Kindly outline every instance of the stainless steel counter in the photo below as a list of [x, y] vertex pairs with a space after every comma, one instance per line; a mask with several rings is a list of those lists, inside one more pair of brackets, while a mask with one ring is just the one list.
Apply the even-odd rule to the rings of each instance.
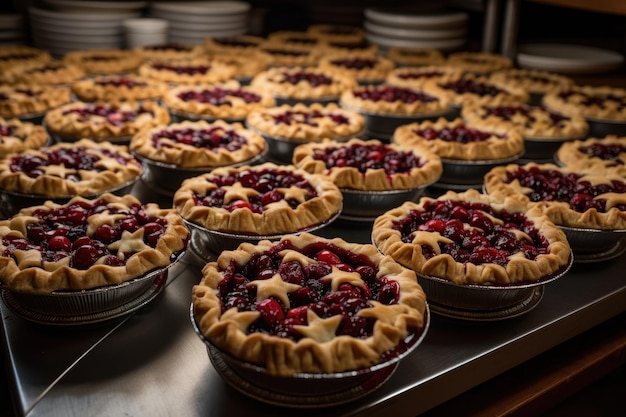
[[[199, 281], [200, 262], [189, 251], [171, 271], [167, 287], [149, 304], [133, 313], [110, 321], [82, 326], [65, 327], [40, 324], [25, 320], [1, 303], [3, 352], [18, 413], [29, 416], [228, 416], [293, 416], [293, 409], [271, 405], [245, 396], [229, 386], [218, 374], [209, 360], [206, 348], [194, 332], [189, 317], [191, 287]], [[473, 322], [433, 315], [426, 338], [400, 365], [388, 381], [370, 394], [353, 402], [328, 408], [298, 410], [301, 416], [369, 416], [388, 415], [413, 417], [557, 345], [626, 310], [626, 254], [604, 262], [576, 264], [564, 277], [545, 285], [543, 297], [537, 306], [522, 316], [500, 321]], [[336, 222], [318, 232], [325, 237], [340, 236], [352, 241], [366, 243], [370, 241], [371, 224]], [[144, 188], [136, 188], [133, 192], [145, 201], [168, 202]]]

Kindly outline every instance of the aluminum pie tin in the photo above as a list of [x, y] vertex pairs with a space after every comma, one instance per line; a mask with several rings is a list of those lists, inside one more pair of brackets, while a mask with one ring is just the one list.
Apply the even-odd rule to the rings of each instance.
[[128, 145], [133, 137], [131, 136], [107, 137], [103, 138], [99, 137], [64, 137], [58, 133], [54, 132], [47, 127], [45, 121], [41, 124], [45, 127], [48, 134], [54, 142], [59, 143], [68, 143], [75, 142], [81, 139], [86, 138], [90, 139], [95, 142], [100, 143], [105, 142], [109, 142], [118, 145]]
[[373, 221], [380, 215], [391, 209], [399, 206], [408, 201], [414, 201], [423, 195], [424, 191], [428, 184], [421, 187], [413, 189], [397, 190], [371, 191], [348, 189], [342, 188], [341, 190], [343, 197], [343, 208], [340, 217], [340, 219], [362, 221]]
[[586, 120], [589, 126], [589, 131], [586, 137], [592, 137], [601, 138], [609, 135], [613, 135], [622, 136], [626, 135], [626, 120], [618, 120], [620, 121], [613, 120], [601, 119], [585, 117]]
[[552, 161], [555, 154], [563, 143], [582, 139], [582, 137], [561, 138], [524, 137], [524, 153], [520, 159], [526, 161], [543, 162]]
[[333, 96], [313, 98], [306, 98], [298, 99], [278, 96], [274, 96], [275, 104], [277, 106], [287, 105], [292, 106], [299, 103], [309, 106], [315, 103], [327, 104], [334, 103], [338, 103], [339, 96]]
[[565, 234], [569, 244], [574, 254], [574, 262], [598, 262], [614, 258], [622, 254], [626, 248], [626, 230], [606, 230], [583, 228], [570, 227], [561, 225], [557, 225]]
[[233, 117], [231, 118], [217, 117], [213, 115], [205, 115], [186, 112], [172, 109], [168, 108], [172, 122], [173, 123], [177, 123], [185, 121], [206, 121], [210, 123], [214, 122], [217, 120], [222, 120], [228, 123], [235, 123], [237, 122], [242, 123], [245, 121], [245, 117]]
[[424, 326], [407, 337], [394, 349], [386, 354], [390, 359], [367, 368], [351, 371], [331, 373], [298, 373], [292, 376], [276, 376], [269, 374], [265, 368], [257, 364], [245, 362], [214, 346], [206, 339], [199, 329], [193, 315], [193, 303], [190, 309], [191, 322], [198, 337], [205, 343], [209, 357], [214, 367], [226, 383], [243, 394], [265, 403], [286, 407], [307, 409], [325, 407], [348, 403], [369, 394], [384, 384], [394, 373], [402, 360], [414, 351], [423, 341], [430, 326], [430, 313], [428, 304], [426, 308]]
[[520, 158], [523, 154], [518, 154], [507, 158], [490, 160], [475, 160], [471, 161], [463, 160], [458, 160], [442, 158], [443, 172], [437, 184], [443, 186], [449, 185], [472, 186], [479, 186], [483, 184], [484, 180], [484, 175], [496, 166], [505, 165], [514, 162]]
[[27, 122], [39, 125], [42, 125], [46, 114], [46, 112], [42, 112], [38, 113], [34, 113], [24, 114], [17, 116], [16, 116], [19, 120], [23, 122]]

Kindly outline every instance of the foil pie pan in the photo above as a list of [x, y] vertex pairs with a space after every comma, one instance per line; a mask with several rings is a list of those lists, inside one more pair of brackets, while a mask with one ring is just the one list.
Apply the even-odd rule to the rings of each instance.
[[570, 227], [559, 225], [558, 226], [565, 234], [574, 255], [574, 262], [597, 262], [612, 259], [621, 255], [626, 249], [626, 230], [605, 230]]
[[524, 144], [525, 150], [519, 161], [548, 162], [553, 162], [555, 154], [563, 143], [575, 140], [579, 140], [583, 137], [563, 138], [551, 138], [529, 137], [524, 137]]
[[617, 121], [602, 119], [591, 118], [585, 117], [586, 120], [589, 126], [589, 131], [586, 137], [591, 137], [600, 138], [604, 137], [608, 135], [625, 136], [626, 134], [626, 120]]
[[17, 116], [18, 119], [23, 122], [27, 122], [39, 125], [42, 125], [46, 114], [46, 112], [42, 112], [40, 113], [36, 113], [24, 114]]
[[441, 186], [452, 185], [457, 185], [471, 187], [478, 186], [482, 186], [484, 179], [484, 175], [496, 166], [505, 165], [513, 162], [519, 159], [523, 155], [519, 154], [507, 158], [491, 160], [479, 160], [471, 161], [447, 159], [442, 158], [443, 172], [439, 180], [436, 184]]
[[338, 96], [313, 98], [296, 99], [285, 97], [278, 96], [274, 96], [275, 104], [277, 106], [287, 105], [292, 106], [299, 103], [309, 106], [315, 103], [327, 104], [332, 103], [338, 103], [339, 98]]
[[185, 121], [206, 121], [210, 123], [214, 122], [217, 120], [222, 120], [228, 123], [233, 123], [237, 122], [242, 123], [245, 121], [245, 117], [233, 118], [222, 118], [213, 116], [196, 114], [172, 109], [168, 109], [173, 124]]
[[414, 201], [423, 195], [427, 184], [420, 188], [401, 190], [367, 191], [348, 189], [341, 189], [343, 197], [343, 208], [339, 218], [346, 220], [372, 221], [380, 215], [391, 209], [399, 206], [408, 201]]

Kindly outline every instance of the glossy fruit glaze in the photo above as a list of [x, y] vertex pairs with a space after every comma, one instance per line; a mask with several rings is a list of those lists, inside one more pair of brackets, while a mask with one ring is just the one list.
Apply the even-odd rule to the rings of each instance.
[[381, 86], [373, 89], [362, 89], [354, 90], [352, 93], [354, 97], [366, 100], [391, 102], [400, 101], [405, 103], [424, 102], [434, 102], [440, 100], [436, 97], [413, 89], [388, 86]]
[[101, 104], [87, 103], [82, 106], [75, 106], [69, 109], [63, 111], [62, 115], [77, 114], [82, 121], [88, 121], [94, 116], [105, 118], [112, 125], [120, 127], [129, 122], [132, 122], [136, 120], [139, 114], [148, 113], [153, 115], [152, 111], [145, 108], [140, 104], [136, 109], [130, 110], [123, 110], [114, 104]]
[[192, 90], [180, 92], [177, 97], [185, 102], [194, 101], [211, 104], [217, 106], [225, 105], [230, 107], [232, 104], [231, 97], [237, 97], [244, 100], [247, 103], [256, 103], [261, 101], [261, 96], [256, 93], [239, 89], [226, 89], [219, 87], [212, 88], [204, 88], [200, 90]]
[[240, 148], [247, 143], [246, 138], [236, 133], [232, 128], [216, 127], [206, 128], [184, 128], [180, 129], [172, 128], [166, 128], [152, 133], [152, 143], [155, 148], [163, 148], [172, 147], [172, 144], [162, 140], [165, 139], [193, 146], [197, 148], [203, 148], [212, 150], [223, 149], [230, 151], [234, 151]]
[[613, 161], [617, 164], [622, 165], [624, 164], [624, 160], [619, 156], [626, 154], [626, 146], [619, 144], [611, 144], [593, 143], [592, 145], [579, 147], [577, 150], [592, 157], [599, 158], [603, 160], [609, 161]]
[[412, 131], [417, 135], [429, 140], [441, 140], [451, 142], [456, 142], [464, 144], [485, 141], [491, 137], [504, 138], [507, 136], [464, 126], [453, 126], [440, 129], [431, 128], [431, 127], [415, 129]]

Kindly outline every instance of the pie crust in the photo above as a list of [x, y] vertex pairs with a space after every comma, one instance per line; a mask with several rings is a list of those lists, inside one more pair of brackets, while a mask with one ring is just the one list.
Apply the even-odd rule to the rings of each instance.
[[28, 149], [37, 149], [47, 144], [48, 140], [48, 136], [43, 126], [27, 122], [23, 122], [16, 118], [10, 119], [5, 119], [0, 117], [0, 159], [4, 159], [8, 155], [14, 153], [20, 153]]
[[199, 58], [176, 60], [150, 61], [144, 63], [140, 66], [138, 71], [141, 76], [158, 81], [173, 84], [199, 84], [223, 82], [231, 78], [236, 70], [233, 67], [222, 62], [203, 57]]
[[0, 116], [5, 118], [24, 117], [41, 114], [56, 107], [71, 102], [71, 93], [69, 87], [57, 86], [21, 85], [4, 86], [0, 85]]
[[450, 111], [450, 102], [445, 95], [428, 93], [420, 89], [414, 88], [404, 88], [387, 85], [371, 86], [373, 85], [367, 85], [345, 90], [340, 97], [340, 106], [363, 113], [368, 113], [386, 115], [406, 115], [410, 116], [433, 115], [438, 115]]
[[313, 24], [308, 26], [306, 32], [311, 35], [322, 39], [329, 42], [359, 42], [365, 40], [365, 31], [360, 27], [351, 25], [333, 24]]
[[141, 163], [128, 153], [128, 147], [109, 143], [96, 143], [86, 138], [72, 143], [60, 143], [39, 149], [26, 150], [20, 154], [13, 154], [0, 161], [0, 188], [6, 191], [28, 195], [43, 196], [51, 198], [62, 198], [74, 196], [90, 196], [117, 188], [130, 183], [138, 178], [142, 170]]
[[46, 51], [41, 49], [28, 46], [4, 46], [0, 48], [0, 71], [12, 68], [17, 65], [36, 65], [42, 62], [52, 61], [51, 55]]
[[150, 60], [163, 61], [170, 60], [191, 59], [202, 56], [204, 54], [205, 50], [203, 46], [199, 44], [190, 44], [168, 43], [169, 44], [155, 45], [150, 45], [140, 46], [133, 48], [134, 52], [139, 55], [145, 60]]
[[322, 43], [316, 48], [319, 56], [328, 55], [341, 55], [345, 57], [356, 56], [369, 56], [374, 57], [379, 55], [380, 47], [374, 43], [370, 43], [365, 40], [355, 41], [334, 41], [330, 40]]
[[294, 44], [273, 40], [267, 40], [259, 46], [259, 50], [270, 57], [269, 65], [272, 67], [291, 67], [314, 66], [318, 64], [319, 56], [316, 49], [309, 46], [298, 44]]
[[618, 174], [626, 178], [626, 137], [619, 137], [615, 135], [609, 135], [602, 138], [589, 138], [585, 140], [579, 140], [563, 143], [556, 152], [556, 159], [559, 164], [569, 169], [580, 171], [604, 171]]
[[457, 79], [463, 74], [463, 70], [459, 68], [445, 65], [425, 65], [421, 66], [405, 66], [396, 68], [389, 72], [385, 81], [387, 84], [399, 87], [422, 87], [427, 83], [431, 81], [444, 82]]
[[238, 35], [240, 36], [224, 37], [206, 37], [203, 43], [206, 51], [210, 54], [219, 54], [246, 55], [253, 51], [259, 50], [260, 45], [267, 41], [263, 37], [252, 35]]
[[265, 70], [271, 62], [272, 58], [270, 55], [259, 50], [252, 50], [239, 55], [223, 53], [210, 54], [210, 59], [227, 65], [233, 69], [232, 78], [248, 81], [260, 72]]
[[[265, 240], [256, 245], [242, 244], [236, 251], [224, 251], [216, 261], [208, 263], [202, 270], [202, 280], [192, 288], [193, 316], [202, 335], [212, 344], [238, 359], [264, 367], [271, 375], [290, 376], [297, 373], [334, 373], [366, 368], [385, 361], [385, 355], [411, 334], [424, 328], [426, 309], [425, 294], [417, 282], [414, 272], [402, 267], [387, 256], [380, 255], [374, 246], [350, 243], [338, 238], [332, 240], [305, 233], [299, 236], [289, 235], [274, 243]], [[299, 301], [294, 294], [306, 293], [307, 283], [303, 280], [298, 283], [287, 282], [286, 269], [301, 271], [319, 271], [316, 275], [317, 291], [327, 294], [321, 302], [315, 303], [304, 298]], [[225, 282], [232, 281], [233, 272], [240, 272], [244, 287], [256, 289], [256, 295], [248, 295], [249, 302], [230, 307], [233, 294], [219, 288], [231, 288]], [[271, 278], [261, 280], [244, 272], [246, 267], [261, 257], [269, 258], [279, 265]], [[336, 253], [345, 254], [344, 272], [326, 260]], [[397, 288], [397, 296], [388, 301], [382, 295], [383, 291], [367, 287]], [[353, 302], [341, 307], [342, 291], [353, 291]], [[269, 305], [281, 311], [273, 326], [265, 324], [271, 316]], [[358, 302], [362, 304], [352, 314], [352, 305]], [[372, 271], [369, 279], [363, 276], [365, 270]], [[372, 329], [361, 334], [357, 332], [366, 327]], [[352, 316], [341, 311], [351, 310]], [[329, 305], [327, 309], [320, 308], [322, 304]]]
[[365, 124], [364, 118], [357, 112], [341, 108], [335, 103], [325, 104], [315, 103], [308, 105], [297, 103], [293, 105], [285, 105], [256, 110], [251, 112], [246, 119], [246, 125], [266, 136], [281, 138], [288, 140], [301, 141], [320, 140], [325, 138], [334, 139], [342, 139], [354, 136], [363, 131]]
[[76, 65], [88, 74], [103, 74], [133, 72], [143, 63], [143, 58], [139, 55], [130, 50], [114, 49], [95, 49], [93, 50], [83, 50], [71, 51], [65, 54], [63, 61], [69, 64]]
[[[141, 205], [140, 201], [130, 195], [120, 197], [107, 193], [93, 200], [76, 197], [63, 206], [48, 200], [44, 205], [25, 208], [10, 219], [0, 222], [0, 280], [5, 287], [14, 292], [33, 294], [47, 294], [57, 291], [78, 291], [119, 284], [139, 277], [153, 270], [167, 266], [171, 263], [173, 256], [186, 248], [188, 237], [188, 232], [179, 215], [173, 209], [162, 209], [155, 204]], [[42, 239], [32, 230], [49, 231], [53, 216], [56, 230], [67, 230], [65, 242]], [[88, 266], [80, 263], [82, 254], [93, 247], [95, 263]], [[57, 213], [60, 208], [76, 213], [82, 223], [78, 224]], [[123, 231], [117, 235], [106, 238], [103, 231], [116, 228]], [[70, 245], [77, 241], [76, 248], [69, 247], [65, 250], [57, 250], [57, 246]], [[52, 250], [58, 257], [50, 259], [43, 251]], [[121, 223], [128, 218], [135, 225], [127, 228]], [[79, 245], [88, 240], [98, 243]], [[152, 238], [148, 233], [156, 233]]]
[[394, 68], [394, 62], [384, 57], [364, 55], [345, 56], [340, 54], [338, 55], [323, 55], [320, 59], [318, 65], [321, 68], [326, 69], [330, 72], [342, 73], [355, 78], [360, 83], [381, 83]]
[[151, 101], [138, 102], [124, 101], [122, 102], [98, 102], [94, 103], [74, 102], [59, 107], [47, 112], [44, 121], [48, 130], [62, 139], [70, 141], [82, 138], [90, 138], [96, 140], [105, 140], [129, 138], [135, 134], [142, 128], [148, 126], [156, 126], [169, 123], [170, 119], [169, 112], [163, 107]]
[[[529, 209], [523, 199], [512, 197], [498, 199], [471, 189], [462, 193], [450, 191], [436, 199], [424, 196], [417, 202], [409, 201], [383, 214], [375, 220], [372, 231], [373, 242], [382, 253], [390, 256], [402, 265], [420, 274], [442, 278], [457, 284], [505, 285], [535, 282], [559, 272], [567, 266], [570, 260], [571, 250], [564, 233], [545, 216], [537, 206]], [[510, 242], [498, 242], [502, 238], [507, 238]]]
[[546, 71], [516, 68], [510, 68], [496, 71], [490, 74], [490, 78], [500, 83], [504, 83], [525, 89], [531, 93], [544, 95], [543, 94], [574, 85], [573, 79], [564, 75]]
[[[228, 233], [262, 236], [296, 233], [317, 225], [327, 222], [340, 212], [342, 205], [342, 195], [339, 189], [327, 178], [321, 175], [309, 174], [290, 165], [279, 166], [268, 162], [260, 165], [236, 167], [223, 167], [215, 168], [209, 173], [185, 180], [174, 196], [174, 206], [184, 219], [210, 230]], [[274, 181], [277, 185], [274, 190], [267, 190], [263, 182]], [[262, 174], [269, 178], [259, 183], [259, 178]], [[251, 208], [253, 202], [260, 212], [254, 212]]]
[[0, 79], [6, 83], [11, 84], [48, 85], [68, 85], [81, 78], [85, 75], [84, 71], [77, 66], [64, 63], [60, 61], [45, 61], [35, 63], [19, 64], [4, 70], [0, 70]]
[[602, 170], [585, 172], [550, 164], [528, 163], [522, 166], [514, 164], [494, 168], [484, 176], [485, 191], [490, 194], [507, 196], [518, 195], [528, 202], [529, 207], [537, 206], [557, 225], [569, 227], [605, 230], [626, 230], [626, 179], [622, 176]]
[[575, 85], [558, 91], [548, 93], [543, 96], [543, 104], [547, 107], [558, 112], [570, 115], [579, 115], [589, 119], [593, 119], [622, 122], [626, 120], [626, 89], [607, 86], [581, 86]]
[[439, 157], [427, 149], [422, 147], [402, 148], [393, 144], [384, 144], [378, 140], [363, 140], [355, 138], [345, 142], [339, 142], [328, 140], [322, 142], [305, 144], [297, 147], [294, 151], [293, 162], [296, 167], [311, 173], [322, 174], [330, 178], [341, 189], [373, 191], [404, 190], [416, 189], [436, 182], [444, 171]]
[[524, 148], [524, 140], [520, 131], [516, 129], [511, 129], [509, 124], [503, 123], [466, 123], [460, 117], [450, 121], [442, 117], [435, 121], [428, 120], [420, 123], [416, 122], [398, 127], [393, 135], [393, 142], [405, 147], [417, 145], [426, 147], [443, 159], [467, 161], [498, 160], [513, 157], [523, 154]]
[[169, 89], [163, 99], [163, 103], [170, 110], [204, 118], [243, 119], [252, 111], [270, 107], [275, 105], [275, 100], [269, 92], [254, 87], [242, 86], [235, 80], [226, 81], [228, 82], [209, 85], [183, 86]]
[[71, 84], [72, 91], [79, 100], [87, 102], [102, 101], [118, 101], [157, 100], [161, 98], [167, 90], [167, 84], [129, 74], [113, 74], [109, 75], [99, 75], [77, 81]]
[[422, 48], [400, 47], [389, 47], [386, 56], [393, 61], [399, 66], [429, 66], [434, 65], [439, 66], [444, 64], [445, 60], [444, 56], [440, 50], [433, 48]]
[[464, 51], [462, 52], [454, 52], [447, 56], [446, 63], [448, 65], [455, 66], [469, 72], [482, 74], [489, 73], [500, 70], [512, 68], [513, 64], [512, 60], [508, 57], [498, 54], [486, 52], [470, 52]]
[[262, 154], [266, 147], [265, 140], [259, 135], [245, 128], [239, 123], [228, 124], [220, 119], [212, 123], [201, 121], [194, 122], [188, 121], [144, 129], [134, 136], [130, 143], [130, 150], [141, 157], [181, 168], [197, 168], [222, 166], [238, 164], [252, 159]]
[[305, 48], [313, 49], [318, 46], [322, 42], [322, 38], [304, 31], [282, 30], [268, 33], [267, 40], [274, 43]]

